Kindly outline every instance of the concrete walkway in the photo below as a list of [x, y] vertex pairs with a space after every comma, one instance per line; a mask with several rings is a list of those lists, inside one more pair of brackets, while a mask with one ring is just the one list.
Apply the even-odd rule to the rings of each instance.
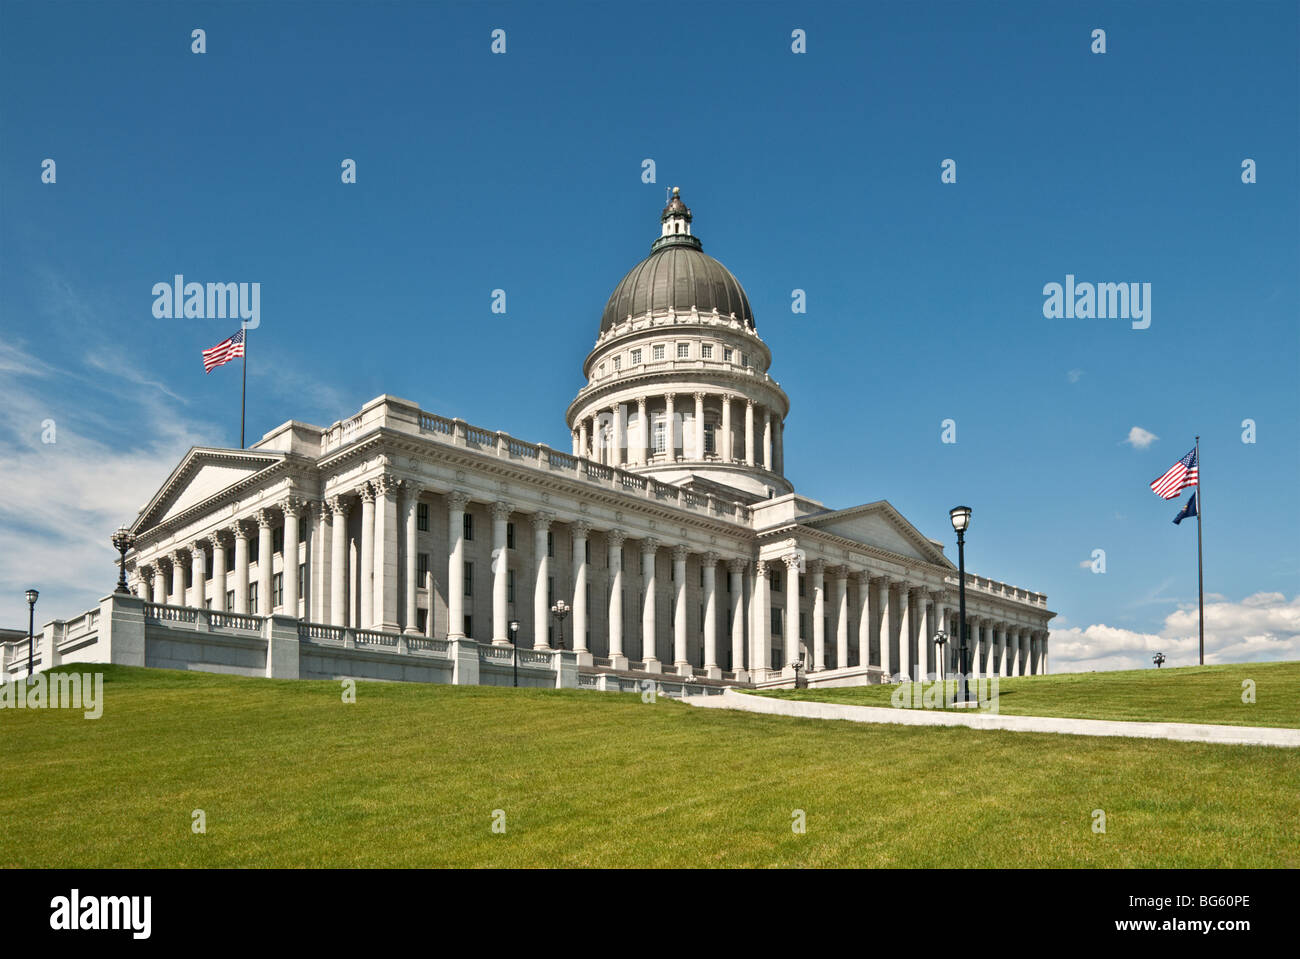
[[1092, 736], [1114, 736], [1224, 744], [1258, 745], [1300, 748], [1300, 729], [1158, 722], [1112, 721], [1066, 718], [973, 714], [950, 710], [869, 707], [797, 700], [788, 700], [750, 695], [728, 688], [722, 696], [688, 696], [682, 701], [696, 707], [731, 709], [774, 715], [921, 726], [964, 726], [976, 729], [990, 729]]

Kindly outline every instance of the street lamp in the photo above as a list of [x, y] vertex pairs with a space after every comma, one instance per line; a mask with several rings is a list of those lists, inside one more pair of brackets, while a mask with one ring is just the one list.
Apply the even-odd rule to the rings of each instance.
[[562, 600], [551, 606], [551, 612], [558, 622], [558, 648], [562, 650], [565, 648], [564, 644], [563, 623], [572, 608]]
[[[933, 636], [933, 641], [937, 648], [937, 655], [939, 667], [939, 671], [938, 678], [941, 684], [945, 682], [945, 662], [944, 647], [948, 638], [945, 632], [941, 629]], [[946, 698], [946, 684], [939, 687], [944, 690], [944, 695]]]
[[112, 534], [111, 541], [120, 554], [119, 563], [119, 580], [115, 592], [129, 595], [125, 572], [125, 555], [132, 545], [134, 540], [133, 535], [127, 527], [121, 526]]
[[34, 674], [34, 606], [38, 598], [39, 594], [36, 589], [28, 589], [25, 594], [29, 607], [29, 657], [27, 681], [30, 682]]
[[800, 688], [800, 679], [799, 681], [800, 671], [804, 665], [802, 659], [797, 659], [792, 663], [790, 664], [794, 672], [795, 686], [796, 689]]
[[518, 687], [517, 661], [517, 634], [519, 627], [519, 622], [512, 619], [509, 623], [513, 653], [513, 683], [514, 687]]
[[971, 701], [967, 685], [968, 659], [964, 561], [964, 535], [969, 526], [972, 512], [971, 508], [966, 506], [958, 506], [950, 509], [950, 519], [958, 538], [959, 560], [959, 634], [958, 638], [960, 683], [958, 701], [964, 704]]
[[1153, 657], [1153, 661], [1157, 668], [1159, 669], [1166, 660], [1166, 658], [1163, 652], [1159, 652]]

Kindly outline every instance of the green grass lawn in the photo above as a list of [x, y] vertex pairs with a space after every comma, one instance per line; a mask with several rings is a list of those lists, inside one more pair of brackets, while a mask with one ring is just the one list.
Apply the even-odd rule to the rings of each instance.
[[[406, 684], [361, 683], [355, 704], [343, 704], [338, 683], [234, 678], [200, 673], [92, 666], [106, 674], [104, 716], [93, 721], [67, 710], [0, 711], [6, 767], [0, 794], [0, 864], [7, 866], [800, 866], [1300, 866], [1300, 750], [818, 721], [694, 708], [666, 700], [646, 705], [635, 694]], [[206, 811], [207, 834], [191, 833], [191, 811]], [[791, 831], [793, 810], [806, 812], [807, 834]], [[492, 833], [493, 810], [505, 811], [506, 833]], [[1093, 810], [1105, 811], [1106, 833], [1093, 833]]]
[[[998, 712], [1002, 714], [1116, 720], [1158, 721], [1300, 728], [1300, 662], [1274, 662], [1160, 669], [1015, 677], [999, 680]], [[888, 706], [897, 686], [879, 686], [767, 691], [759, 695], [869, 706]], [[1243, 703], [1243, 681], [1254, 680], [1255, 703]]]

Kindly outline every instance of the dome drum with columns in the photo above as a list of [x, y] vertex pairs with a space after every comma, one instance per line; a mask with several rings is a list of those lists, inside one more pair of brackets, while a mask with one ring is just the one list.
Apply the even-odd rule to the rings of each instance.
[[[520, 684], [627, 690], [674, 673], [679, 688], [720, 691], [726, 684], [838, 686], [883, 681], [954, 668], [955, 643], [936, 645], [935, 633], [956, 634], [958, 572], [939, 542], [924, 535], [884, 499], [836, 510], [794, 490], [785, 473], [782, 438], [790, 400], [768, 373], [771, 361], [742, 286], [692, 235], [692, 214], [675, 190], [649, 254], [614, 288], [583, 370], [587, 381], [565, 412], [573, 452], [524, 441], [384, 394], [327, 428], [289, 420], [246, 450], [195, 448], [186, 455], [136, 518], [126, 565], [134, 598], [110, 597], [95, 615], [113, 625], [103, 650], [72, 626], [65, 647], [92, 661], [307, 678], [347, 677], [509, 685], [513, 680], [511, 642], [518, 642]], [[995, 675], [1045, 671], [1051, 613], [1044, 595], [967, 572], [966, 597], [975, 673]], [[926, 521], [950, 537], [946, 506]], [[550, 613], [560, 599], [569, 607], [567, 621]], [[20, 668], [6, 651], [0, 671]]]
[[742, 286], [725, 266], [706, 254], [691, 228], [693, 217], [676, 188], [661, 216], [661, 233], [646, 258], [632, 268], [615, 288], [603, 312], [598, 340], [582, 367], [588, 380], [566, 413], [575, 454], [653, 477], [662, 482], [694, 489], [724, 491], [739, 501], [750, 502], [794, 491], [783, 475], [783, 433], [790, 400], [768, 373], [772, 353], [758, 336], [749, 300]]

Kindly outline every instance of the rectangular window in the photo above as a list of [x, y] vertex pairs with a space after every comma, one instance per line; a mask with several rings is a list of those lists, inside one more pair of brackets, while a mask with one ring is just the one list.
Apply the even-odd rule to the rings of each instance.
[[214, 568], [214, 557], [213, 553], [205, 552], [205, 578], [209, 579], [213, 576]]
[[226, 550], [225, 559], [225, 564], [226, 572], [233, 572], [235, 568], [235, 562], [234, 549], [233, 548]]
[[[306, 565], [301, 563], [298, 567], [298, 595], [300, 599], [306, 594]], [[297, 610], [292, 610], [290, 613], [296, 615]]]
[[466, 561], [464, 564], [464, 596], [468, 597], [472, 597], [473, 593], [473, 562]]
[[274, 529], [272, 538], [273, 542], [273, 551], [279, 553], [283, 553], [284, 549], [284, 527], [281, 526]]
[[589, 615], [592, 609], [592, 588], [589, 582], [586, 587], [585, 602], [586, 609]]
[[428, 618], [428, 610], [422, 609], [417, 609], [417, 630], [422, 634], [427, 634]]
[[713, 348], [712, 344], [702, 344], [701, 349], [701, 356], [705, 359], [711, 359], [713, 356]]
[[724, 355], [723, 357], [725, 362], [732, 362], [733, 356], [733, 350], [730, 348], [724, 348]]
[[688, 359], [690, 355], [690, 347], [689, 343], [679, 343], [677, 346], [677, 358], [682, 359]]
[[515, 549], [515, 526], [513, 522], [507, 522], [507, 531], [506, 542], [507, 549]]
[[654, 345], [652, 348], [652, 357], [653, 361], [663, 361], [665, 358], [665, 345]]
[[212, 598], [205, 598], [204, 603], [204, 608], [210, 610], [212, 609]]
[[590, 563], [591, 559], [590, 552], [591, 554], [591, 544], [589, 538], [585, 543], [585, 549], [584, 558], [585, 562]]
[[798, 594], [801, 598], [805, 596], [806, 578], [800, 577], [798, 581]]
[[466, 541], [473, 541], [473, 517], [470, 513], [466, 512], [463, 517], [463, 539]]
[[[188, 564], [183, 567], [183, 581], [186, 589], [192, 588], [193, 584], [193, 571], [191, 565]], [[183, 598], [181, 603], [184, 604]]]
[[804, 637], [808, 636], [806, 629], [806, 619], [805, 614], [801, 612], [798, 616], [799, 628], [799, 636]]
[[631, 361], [632, 365], [640, 365], [642, 362], [642, 349], [635, 349], [631, 351]]
[[258, 606], [258, 582], [250, 582], [248, 590], [248, 605], [251, 612], [256, 613]]
[[771, 630], [773, 636], [782, 636], [782, 617], [780, 608], [773, 606], [771, 612], [772, 615]]
[[417, 586], [424, 585], [429, 569], [429, 553], [417, 553]]
[[703, 631], [705, 627], [705, 608], [703, 604], [699, 604], [699, 630]]
[[507, 570], [507, 602], [512, 604], [515, 600], [515, 570]]
[[741, 366], [748, 367], [749, 365], [748, 357], [746, 353], [742, 352], [740, 356]]
[[705, 585], [705, 572], [702, 564], [699, 570], [699, 585], [702, 589]]
[[771, 589], [775, 592], [781, 592], [781, 579], [780, 572], [774, 569], [771, 574]]
[[466, 614], [463, 618], [463, 632], [466, 637], [473, 637], [472, 622], [472, 615]]
[[234, 610], [234, 589], [230, 590], [227, 590], [225, 598], [225, 611], [229, 612]]
[[282, 607], [284, 598], [283, 587], [284, 575], [282, 572], [274, 574], [273, 579], [272, 602], [272, 607]]
[[554, 533], [548, 530], [547, 537], [547, 556], [554, 559], [555, 553], [555, 544]]
[[613, 359], [613, 369], [616, 371], [621, 370], [621, 357], [616, 355]]
[[548, 607], [555, 605], [555, 576], [548, 576], [547, 603]]
[[658, 414], [653, 421], [653, 438], [652, 443], [654, 452], [659, 453], [665, 452], [667, 440], [666, 417], [662, 414]]
[[248, 543], [248, 555], [250, 564], [258, 562], [259, 555], [260, 537], [251, 537]]
[[711, 423], [706, 423], [704, 427], [705, 453], [711, 455], [716, 453], [716, 434], [717, 428], [715, 424]]
[[420, 531], [429, 531], [429, 504], [425, 503], [417, 503], [417, 529]]

